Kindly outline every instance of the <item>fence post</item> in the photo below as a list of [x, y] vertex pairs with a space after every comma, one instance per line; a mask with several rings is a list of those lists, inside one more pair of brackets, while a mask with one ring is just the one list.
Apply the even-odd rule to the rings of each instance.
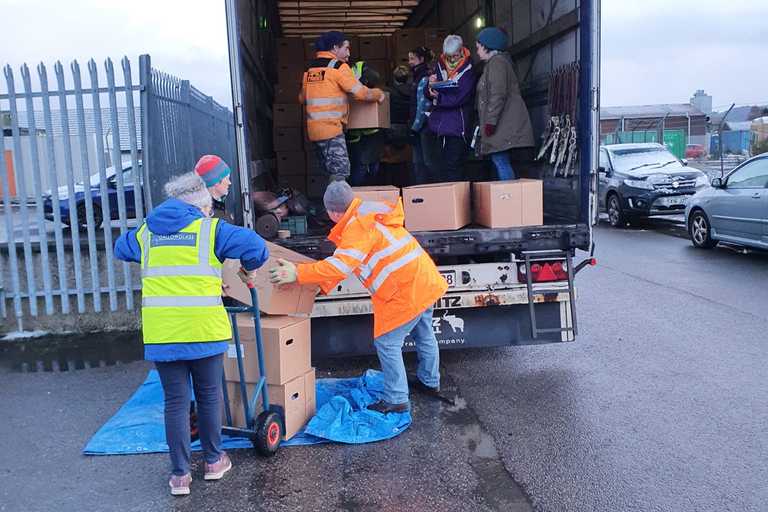
[[139, 57], [140, 85], [140, 100], [142, 139], [142, 162], [144, 178], [143, 194], [144, 204], [148, 214], [153, 208], [153, 203], [150, 190], [151, 186], [150, 176], [154, 170], [154, 165], [153, 144], [149, 134], [149, 127], [154, 115], [151, 105], [152, 84], [151, 83], [151, 57], [146, 54]]
[[190, 82], [187, 80], [181, 80], [180, 85], [180, 94], [184, 113], [182, 121], [184, 128], [185, 135], [189, 142], [187, 145], [187, 151], [185, 151], [183, 169], [186, 171], [191, 171], [195, 164], [194, 138], [192, 128], [192, 111], [190, 89]]

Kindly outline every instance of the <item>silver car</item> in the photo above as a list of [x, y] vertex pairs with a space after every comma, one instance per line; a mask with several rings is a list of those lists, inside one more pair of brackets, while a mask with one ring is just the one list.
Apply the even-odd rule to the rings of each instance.
[[724, 242], [762, 249], [768, 249], [768, 153], [747, 160], [723, 178], [716, 178], [711, 181], [712, 187], [700, 191], [688, 201], [686, 209], [686, 226], [693, 245], [698, 248], [713, 248], [720, 242]]

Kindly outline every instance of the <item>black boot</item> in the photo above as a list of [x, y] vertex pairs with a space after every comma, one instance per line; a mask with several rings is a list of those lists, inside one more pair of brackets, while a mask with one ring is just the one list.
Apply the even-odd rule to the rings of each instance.
[[409, 402], [398, 404], [392, 404], [383, 400], [380, 400], [368, 406], [367, 405], [367, 409], [384, 414], [391, 413], [399, 413], [406, 412], [410, 409]]
[[417, 376], [413, 375], [408, 375], [407, 379], [409, 384], [414, 390], [423, 394], [434, 396], [440, 396], [440, 387], [431, 387], [424, 384]]

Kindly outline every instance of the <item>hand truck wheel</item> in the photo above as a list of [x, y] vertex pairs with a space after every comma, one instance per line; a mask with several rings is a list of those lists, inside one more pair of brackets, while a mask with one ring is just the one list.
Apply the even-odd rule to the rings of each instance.
[[255, 426], [256, 433], [252, 441], [257, 451], [262, 455], [268, 457], [272, 456], [277, 452], [282, 436], [282, 430], [280, 418], [277, 413], [270, 411], [264, 411], [256, 418]]

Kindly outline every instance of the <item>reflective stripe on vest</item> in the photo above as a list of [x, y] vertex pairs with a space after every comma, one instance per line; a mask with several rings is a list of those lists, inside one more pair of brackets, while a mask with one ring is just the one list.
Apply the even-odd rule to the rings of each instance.
[[329, 119], [333, 119], [342, 118], [345, 114], [341, 112], [337, 111], [330, 111], [312, 112], [308, 111], [307, 114], [308, 119], [312, 120]]
[[[409, 232], [399, 239], [383, 224], [376, 222], [374, 226], [388, 242], [387, 246], [369, 255], [368, 259], [359, 265], [357, 274], [359, 278], [368, 289], [373, 296], [386, 281], [390, 275], [425, 253], [414, 237]], [[387, 213], [392, 209], [384, 203], [373, 201], [365, 201], [358, 207], [357, 214], [361, 216], [377, 213]], [[376, 273], [376, 269], [384, 259], [394, 255], [410, 246], [414, 246], [410, 250], [384, 265]], [[360, 260], [359, 254], [351, 253], [350, 249], [337, 249], [336, 253]], [[325, 261], [336, 260], [348, 269], [348, 266], [333, 256]], [[330, 262], [335, 266], [343, 271], [341, 267], [334, 262]], [[368, 285], [364, 284], [371, 279], [374, 279]]]
[[331, 98], [318, 98], [308, 99], [304, 101], [307, 106], [317, 106], [340, 105], [344, 105], [348, 103], [347, 97], [333, 97]]
[[380, 287], [393, 272], [401, 268], [410, 262], [418, 258], [422, 254], [423, 250], [421, 247], [417, 247], [386, 266], [381, 271], [377, 277], [371, 285], [369, 289], [374, 295]]
[[142, 299], [142, 307], [202, 307], [223, 305], [222, 297], [210, 297], [206, 296], [188, 297], [167, 296], [163, 297], [147, 297]]
[[142, 316], [144, 344], [224, 341], [231, 338], [231, 325], [221, 299], [222, 265], [215, 254], [213, 246], [218, 219], [202, 218], [196, 220], [178, 232], [168, 235], [160, 235], [151, 232], [145, 223], [140, 228], [137, 236], [142, 254]]

